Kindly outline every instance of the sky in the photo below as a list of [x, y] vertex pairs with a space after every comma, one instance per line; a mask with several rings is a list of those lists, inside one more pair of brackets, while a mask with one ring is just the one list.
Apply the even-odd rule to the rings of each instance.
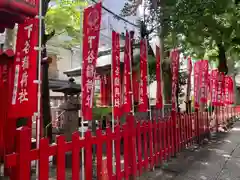
[[[103, 44], [110, 46], [111, 44], [111, 28], [117, 32], [121, 33], [126, 31], [126, 29], [131, 30], [135, 30], [135, 32], [138, 32], [138, 29], [137, 29], [131, 25], [115, 18], [111, 14], [104, 12], [102, 18], [102, 26], [104, 30], [101, 31], [101, 36], [100, 43]], [[121, 12], [121, 10], [124, 6], [125, 1], [123, 0], [103, 0], [103, 6], [112, 11], [116, 14], [119, 15]], [[135, 16], [131, 17], [126, 17], [125, 19], [135, 24], [136, 24], [137, 20], [137, 17]]]

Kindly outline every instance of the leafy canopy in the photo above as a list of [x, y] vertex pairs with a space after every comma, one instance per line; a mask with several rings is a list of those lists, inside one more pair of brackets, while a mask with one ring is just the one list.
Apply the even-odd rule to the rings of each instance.
[[[186, 52], [196, 58], [208, 58], [212, 60], [219, 60], [220, 64], [225, 63], [227, 58], [232, 56], [240, 53], [240, 5], [236, 2], [232, 0], [160, 0], [152, 0], [153, 3], [148, 5], [150, 11], [150, 15], [158, 26], [159, 27], [152, 27], [158, 29], [159, 36], [164, 40], [164, 45], [165, 49], [170, 49], [177, 46], [182, 48]], [[128, 0], [128, 4], [126, 4], [123, 14], [130, 9], [134, 10], [135, 8], [133, 0]], [[146, 21], [147, 26], [151, 28], [152, 21]], [[135, 1], [135, 5], [137, 5], [137, 1]]]
[[70, 46], [79, 44], [81, 40], [81, 28], [83, 13], [83, 8], [87, 6], [87, 4], [85, 0], [57, 0], [55, 1], [51, 1], [45, 17], [46, 29], [47, 33], [54, 31], [55, 31], [55, 36], [57, 36], [63, 34], [67, 34], [72, 40], [66, 44], [64, 45]]

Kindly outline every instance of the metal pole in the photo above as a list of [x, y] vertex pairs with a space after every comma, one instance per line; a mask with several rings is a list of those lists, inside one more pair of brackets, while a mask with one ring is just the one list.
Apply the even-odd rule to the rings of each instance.
[[[42, 23], [43, 19], [42, 12], [42, 0], [39, 0], [39, 12], [37, 17], [39, 21], [39, 34], [38, 47], [35, 49], [38, 50], [38, 80], [34, 82], [38, 84], [38, 89], [37, 106], [37, 113], [35, 113], [35, 115], [37, 118], [36, 126], [37, 126], [36, 144], [37, 148], [39, 148], [40, 138], [41, 132], [40, 134], [41, 128], [41, 70], [42, 52]], [[36, 172], [37, 178], [39, 175], [39, 165], [37, 160], [36, 167]]]
[[[111, 61], [111, 92], [112, 90], [111, 94], [112, 110], [112, 132], [113, 134], [115, 130], [114, 123], [115, 119], [114, 118], [114, 96], [113, 91], [114, 93], [114, 87], [113, 82], [114, 84], [113, 75], [113, 67], [112, 62], [113, 58]], [[115, 160], [115, 150], [114, 139], [112, 142], [112, 161], [113, 171], [115, 170], [114, 166]], [[113, 46], [111, 50], [111, 55], [113, 55]], [[115, 44], [115, 42], [113, 42], [111, 43]], [[112, 40], [113, 41], [113, 37]], [[110, 58], [111, 60], [111, 57]]]
[[130, 33], [129, 35], [129, 50], [128, 54], [129, 52], [130, 66], [130, 77], [131, 91], [132, 105], [132, 113], [133, 117], [135, 113], [134, 110], [134, 99], [133, 88], [133, 84], [132, 71], [132, 67], [133, 59], [131, 53], [132, 52], [133, 54], [133, 48], [131, 44], [132, 44], [131, 42], [132, 40], [130, 36]]
[[[165, 106], [164, 101], [164, 96], [163, 89], [163, 85], [161, 85], [162, 100], [163, 107], [162, 110], [162, 117], [163, 119], [165, 114], [164, 113], [165, 109], [163, 108], [165, 108], [164, 104]], [[162, 51], [161, 49], [159, 53], [160, 55], [160, 71], [161, 79], [160, 77], [161, 82], [159, 83], [162, 83], [163, 79], [162, 67], [161, 54], [163, 58], [163, 54], [160, 52]], [[160, 43], [159, 46], [160, 48]]]
[[[81, 153], [81, 179], [83, 180], [85, 179], [84, 166], [84, 148], [82, 148]], [[84, 120], [82, 106], [83, 108], [83, 106], [81, 103], [81, 139], [85, 138], [84, 137], [84, 133], [83, 131], [84, 127], [84, 122], [83, 124]], [[80, 48], [82, 56], [83, 58], [83, 47], [82, 43], [81, 38], [84, 38], [84, 34], [82, 33], [85, 31], [81, 31], [80, 34]], [[82, 102], [83, 94], [84, 86], [83, 88], [82, 80], [81, 82], [81, 95], [80, 99], [81, 98], [80, 102]], [[80, 30], [83, 29], [83, 18], [81, 18], [80, 26]], [[82, 65], [81, 70], [83, 69], [83, 62], [84, 62], [82, 58]], [[83, 71], [81, 71], [81, 78], [83, 77]], [[83, 12], [84, 14], [84, 9]]]
[[150, 85], [149, 74], [149, 70], [148, 55], [148, 49], [147, 40], [145, 37], [144, 41], [146, 48], [146, 54], [147, 68], [147, 82], [148, 88], [147, 87], [148, 91], [149, 106], [149, 110], [148, 108], [149, 113], [150, 121], [152, 120], [152, 114], [151, 110], [150, 97], [151, 99], [150, 94], [151, 96], [150, 89]]

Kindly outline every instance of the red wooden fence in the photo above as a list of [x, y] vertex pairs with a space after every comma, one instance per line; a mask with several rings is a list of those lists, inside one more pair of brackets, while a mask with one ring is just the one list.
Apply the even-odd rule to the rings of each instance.
[[[81, 159], [80, 152], [84, 147], [85, 157], [84, 167], [86, 180], [93, 180], [93, 168], [94, 168], [92, 147], [96, 144], [96, 169], [97, 179], [129, 179], [130, 176], [136, 177], [141, 176], [144, 171], [147, 171], [169, 159], [178, 152], [207, 136], [211, 129], [208, 114], [207, 112], [200, 112], [191, 114], [178, 114], [175, 127], [171, 117], [163, 119], [154, 119], [153, 121], [137, 122], [135, 124], [134, 116], [128, 116], [126, 125], [116, 126], [114, 134], [108, 127], [106, 133], [98, 129], [95, 136], [91, 136], [91, 132], [87, 132], [82, 140], [77, 132], [73, 134], [71, 142], [66, 142], [64, 136], [58, 136], [55, 144], [50, 145], [48, 139], [44, 138], [40, 140], [40, 145], [39, 149], [31, 149], [31, 130], [25, 127], [17, 129], [17, 148], [15, 153], [6, 156], [5, 161], [5, 165], [9, 171], [11, 180], [30, 180], [31, 176], [31, 161], [35, 160], [39, 160], [39, 180], [49, 180], [49, 156], [56, 156], [56, 180], [66, 180], [65, 168], [66, 152], [72, 152], [72, 158], [71, 179], [76, 180], [80, 179]], [[102, 148], [104, 143], [106, 146], [106, 151], [105, 156]], [[113, 141], [115, 146], [115, 151], [113, 156], [112, 147]], [[228, 118], [234, 116], [233, 112], [227, 114]]]

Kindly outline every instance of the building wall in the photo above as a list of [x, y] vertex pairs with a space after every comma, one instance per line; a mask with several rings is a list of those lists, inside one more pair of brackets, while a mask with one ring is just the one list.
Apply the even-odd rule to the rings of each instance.
[[[49, 78], [63, 80], [68, 80], [68, 77], [62, 73], [65, 71], [71, 69], [75, 67], [79, 67], [81, 63], [80, 53], [80, 49], [72, 49], [74, 50], [66, 49], [61, 47], [57, 47], [52, 45], [48, 45], [47, 47], [48, 55], [49, 56], [52, 58], [52, 62], [49, 66]], [[76, 78], [76, 82], [79, 83], [79, 78]]]

